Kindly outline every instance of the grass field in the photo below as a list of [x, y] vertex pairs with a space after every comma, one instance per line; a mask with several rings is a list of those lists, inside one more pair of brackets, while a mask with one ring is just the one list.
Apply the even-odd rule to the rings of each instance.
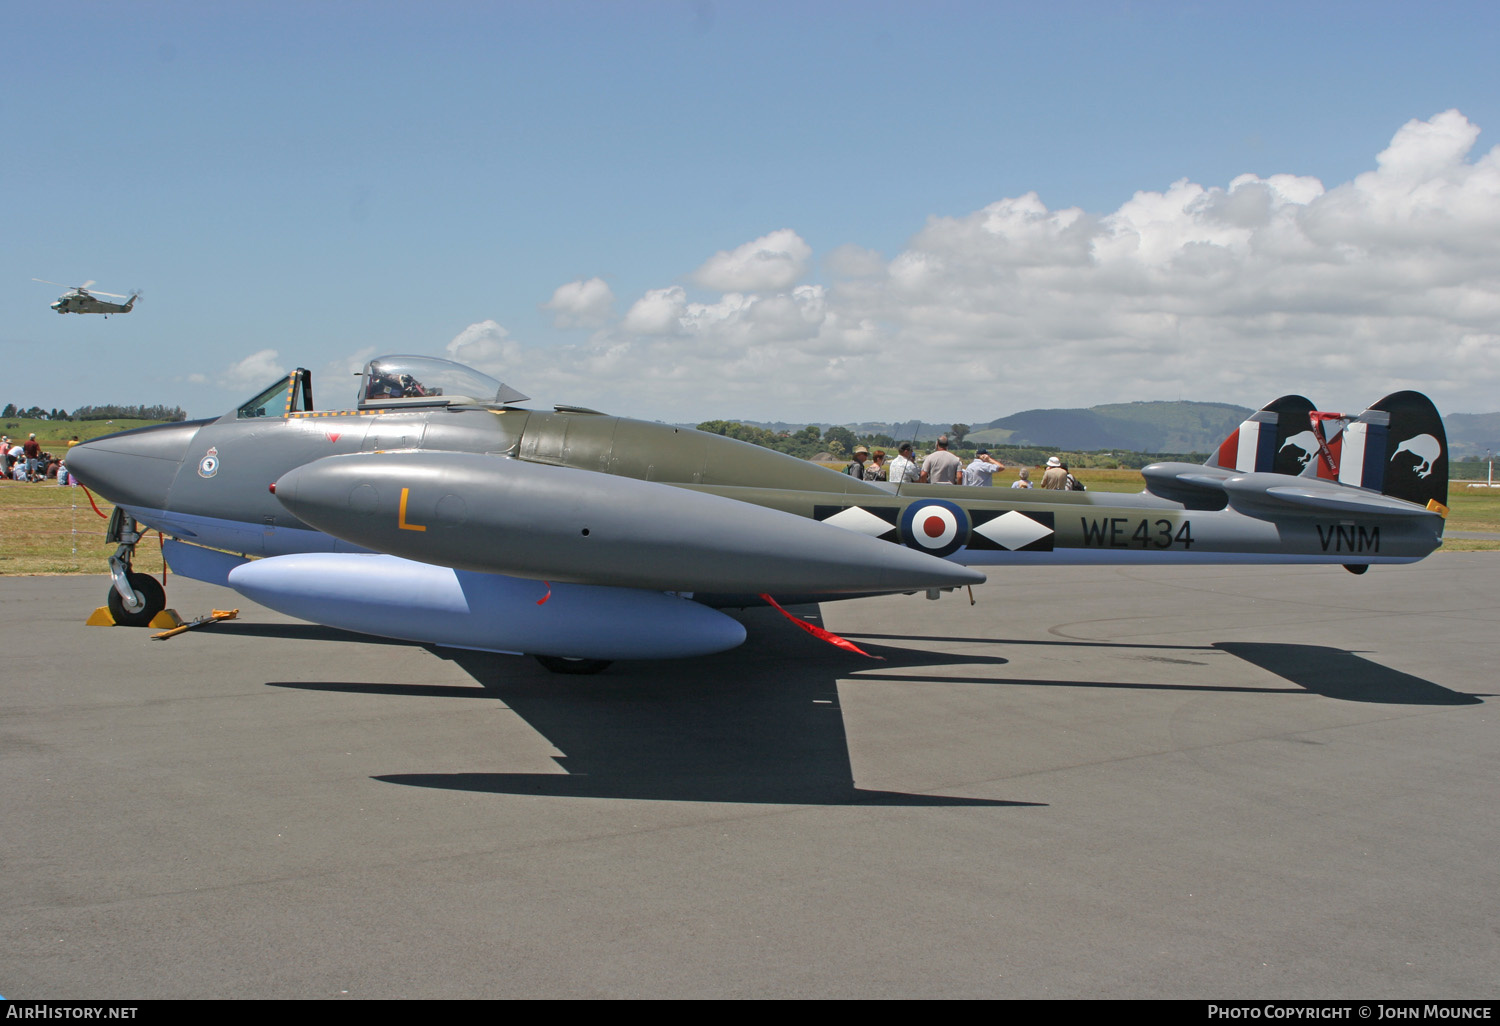
[[52, 421], [11, 417], [0, 421], [0, 429], [14, 441], [23, 441], [34, 432], [43, 450], [51, 451], [55, 455], [61, 455], [67, 447], [67, 443], [76, 435], [80, 441], [87, 441], [104, 435], [162, 422], [145, 420]]
[[[0, 574], [41, 574], [104, 573], [115, 546], [102, 541], [107, 521], [96, 514], [82, 488], [58, 487], [55, 482], [23, 483], [0, 479]], [[0, 420], [0, 430], [18, 443], [34, 433], [43, 450], [62, 457], [75, 435], [81, 441], [160, 422], [144, 420], [53, 421], [13, 417]], [[160, 574], [162, 567], [159, 545], [142, 543], [138, 548], [135, 566], [144, 572]], [[114, 507], [96, 497], [97, 504], [106, 519]]]
[[[115, 547], [102, 541], [106, 523], [95, 511], [82, 487], [61, 487], [52, 482], [30, 484], [0, 480], [0, 575], [104, 573]], [[1468, 490], [1461, 486], [1451, 489], [1447, 531], [1490, 532], [1500, 534], [1500, 490]], [[1090, 470], [1082, 477], [1091, 492], [1140, 492], [1143, 487], [1141, 475], [1135, 470]], [[163, 568], [159, 548], [152, 535], [138, 546], [136, 569], [158, 575]], [[1500, 551], [1500, 539], [1448, 539], [1444, 551]], [[1016, 473], [1009, 469], [996, 475], [996, 488], [1008, 488]], [[99, 509], [107, 518], [113, 506], [95, 497]]]
[[[82, 487], [59, 487], [54, 480], [32, 484], [0, 480], [0, 575], [37, 574], [106, 573], [115, 546], [103, 540], [107, 521], [96, 513]], [[153, 540], [140, 543], [134, 565], [140, 571], [159, 575], [162, 565], [159, 545]], [[106, 519], [113, 506], [94, 497]]]

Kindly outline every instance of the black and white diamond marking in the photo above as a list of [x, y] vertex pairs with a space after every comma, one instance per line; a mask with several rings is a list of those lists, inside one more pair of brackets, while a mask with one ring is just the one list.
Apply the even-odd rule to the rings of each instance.
[[818, 505], [814, 507], [814, 519], [884, 540], [896, 541], [897, 508], [892, 507], [874, 507]]
[[1025, 513], [1016, 510], [1004, 511], [974, 511], [975, 525], [969, 548], [1011, 551], [1053, 551], [1055, 538], [1054, 515], [1050, 510]]

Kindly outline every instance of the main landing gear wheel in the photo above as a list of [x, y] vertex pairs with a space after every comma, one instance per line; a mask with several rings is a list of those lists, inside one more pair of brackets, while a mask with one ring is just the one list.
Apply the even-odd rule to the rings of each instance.
[[131, 571], [125, 576], [141, 607], [135, 613], [127, 610], [124, 599], [112, 585], [109, 589], [107, 603], [112, 617], [117, 625], [128, 626], [147, 626], [165, 607], [166, 601], [163, 587], [154, 577]]
[[611, 665], [613, 661], [607, 660], [544, 656], [539, 655], [534, 657], [542, 667], [554, 673], [564, 674], [585, 675], [597, 674]]

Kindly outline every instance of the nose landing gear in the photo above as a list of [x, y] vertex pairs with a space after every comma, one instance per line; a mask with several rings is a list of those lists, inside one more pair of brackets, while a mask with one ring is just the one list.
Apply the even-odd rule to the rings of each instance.
[[142, 537], [137, 522], [116, 506], [110, 519], [106, 534], [106, 541], [118, 542], [118, 548], [109, 561], [112, 583], [107, 598], [108, 609], [116, 624], [126, 626], [148, 626], [153, 619], [165, 609], [166, 600], [163, 586], [151, 576], [133, 571], [132, 564], [136, 545]]

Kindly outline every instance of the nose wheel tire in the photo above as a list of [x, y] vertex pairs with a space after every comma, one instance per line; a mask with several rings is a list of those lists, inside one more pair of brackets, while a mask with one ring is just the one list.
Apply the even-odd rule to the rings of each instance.
[[135, 612], [127, 610], [123, 599], [115, 588], [111, 587], [108, 592], [107, 605], [116, 624], [124, 626], [147, 626], [154, 617], [164, 610], [166, 603], [164, 589], [154, 577], [132, 571], [127, 574], [128, 583], [142, 604], [140, 609]]
[[554, 673], [584, 675], [597, 674], [611, 665], [612, 661], [607, 660], [543, 656], [534, 656], [538, 663], [546, 669]]

